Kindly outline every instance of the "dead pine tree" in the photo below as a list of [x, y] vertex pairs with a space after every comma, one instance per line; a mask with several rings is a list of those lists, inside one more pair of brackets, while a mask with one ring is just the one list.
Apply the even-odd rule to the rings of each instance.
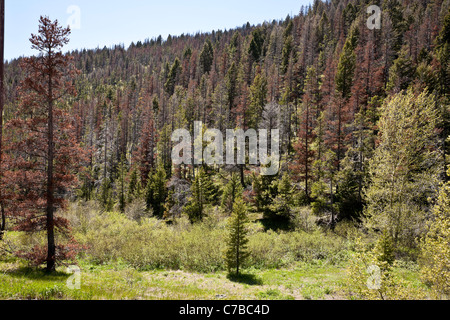
[[8, 153], [12, 155], [11, 171], [4, 177], [14, 198], [8, 208], [19, 222], [16, 229], [20, 231], [33, 232], [47, 231], [47, 244], [45, 248], [36, 248], [30, 253], [20, 254], [38, 265], [46, 263], [46, 270], [52, 273], [56, 268], [56, 261], [67, 260], [74, 257], [73, 244], [66, 246], [55, 241], [55, 232], [60, 231], [60, 235], [68, 235], [68, 221], [55, 216], [55, 209], [64, 207], [66, 202], [64, 195], [76, 184], [76, 173], [83, 159], [84, 152], [77, 142], [73, 120], [62, 106], [67, 102], [62, 98], [76, 94], [72, 79], [80, 72], [73, 67], [71, 56], [61, 54], [61, 48], [69, 42], [70, 29], [61, 27], [56, 19], [53, 23], [48, 17], [41, 17], [39, 23], [39, 31], [37, 35], [32, 34], [30, 40], [33, 49], [39, 50], [39, 55], [23, 59], [21, 67], [25, 75], [20, 88], [20, 101], [15, 117], [6, 124], [8, 134], [14, 137], [8, 145]]

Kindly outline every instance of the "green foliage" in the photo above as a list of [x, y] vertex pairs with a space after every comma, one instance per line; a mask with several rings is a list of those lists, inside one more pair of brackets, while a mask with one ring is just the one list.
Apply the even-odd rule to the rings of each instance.
[[209, 73], [211, 70], [213, 62], [214, 56], [214, 50], [211, 41], [207, 39], [203, 47], [203, 49], [200, 55], [200, 64], [202, 72], [203, 73]]
[[184, 270], [203, 272], [212, 272], [218, 270], [225, 270], [220, 250], [223, 246], [225, 234], [222, 229], [213, 230], [203, 225], [177, 225], [170, 227], [156, 219], [142, 219], [138, 222], [127, 219], [124, 215], [116, 213], [108, 213], [94, 218], [90, 221], [89, 228], [85, 234], [77, 234], [77, 238], [88, 247], [86, 254], [89, 259], [98, 264], [118, 261], [122, 260], [134, 267], [143, 270], [163, 269]]
[[389, 72], [389, 81], [387, 85], [387, 91], [399, 92], [407, 89], [414, 79], [415, 75], [415, 69], [413, 63], [411, 59], [408, 55], [407, 48], [402, 49], [398, 58], [394, 62]]
[[247, 215], [247, 208], [242, 198], [237, 198], [233, 207], [233, 213], [229, 222], [229, 233], [227, 243], [227, 248], [225, 252], [225, 260], [229, 274], [235, 273], [233, 274], [239, 275], [241, 266], [249, 256], [248, 247], [247, 249], [248, 240], [247, 233], [248, 235], [247, 224], [249, 221]]
[[147, 207], [147, 209], [152, 210], [155, 216], [160, 217], [164, 216], [164, 204], [167, 197], [168, 193], [166, 186], [167, 182], [165, 169], [160, 166], [155, 173], [150, 175], [147, 186], [145, 190], [145, 196]]
[[442, 166], [442, 155], [436, 137], [436, 128], [439, 121], [439, 116], [434, 97], [425, 93], [416, 96], [411, 90], [406, 95], [400, 94], [393, 96], [382, 108], [382, 115], [379, 123], [380, 135], [380, 142], [369, 165], [371, 185], [367, 188], [365, 194], [367, 203], [366, 212], [368, 217], [365, 226], [388, 232], [393, 238], [396, 251], [401, 246], [408, 248], [415, 248], [415, 238], [423, 233], [425, 225], [425, 213], [429, 209], [428, 198], [433, 197], [438, 184]]
[[420, 260], [422, 276], [423, 280], [432, 288], [434, 297], [438, 299], [448, 299], [450, 296], [450, 182], [442, 187], [436, 204], [433, 209], [433, 220], [429, 223], [426, 236], [422, 239], [420, 244], [421, 248], [421, 253]]
[[339, 264], [347, 261], [348, 257], [347, 246], [347, 242], [345, 239], [338, 237], [331, 233], [325, 233], [319, 230], [311, 232], [300, 231], [282, 232], [278, 233], [274, 231], [270, 230], [266, 232], [259, 232], [249, 236], [248, 248], [250, 253], [248, 260], [247, 265], [256, 268], [280, 268], [293, 266], [297, 262], [307, 262], [320, 261], [331, 264]]
[[174, 93], [176, 84], [180, 74], [181, 74], [182, 70], [181, 61], [177, 58], [176, 58], [172, 66], [168, 75], [166, 83], [164, 84], [164, 88], [167, 94], [168, 93], [171, 97]]
[[246, 116], [248, 120], [248, 128], [257, 128], [263, 112], [264, 107], [267, 103], [268, 85], [267, 79], [263, 74], [258, 74], [255, 78], [251, 87], [250, 88], [250, 104]]
[[139, 178], [138, 169], [135, 167], [132, 171], [130, 177], [128, 188], [127, 202], [130, 203], [137, 199], [141, 198], [142, 194], [142, 192], [141, 179]]
[[267, 215], [271, 214], [270, 206], [277, 195], [278, 189], [277, 176], [270, 176], [254, 175], [253, 178], [252, 189], [253, 187], [253, 202], [255, 206], [256, 211], [261, 212]]
[[233, 173], [230, 180], [228, 182], [225, 186], [222, 195], [222, 200], [221, 204], [224, 209], [228, 211], [226, 212], [232, 213], [233, 211], [233, 206], [235, 201], [238, 197], [242, 196], [243, 191], [244, 191], [238, 174]]
[[398, 267], [397, 263], [389, 264], [386, 260], [385, 251], [380, 249], [386, 246], [386, 239], [382, 237], [380, 241], [374, 249], [370, 249], [358, 238], [355, 245], [355, 251], [352, 255], [348, 269], [347, 287], [349, 295], [352, 299], [383, 300], [421, 300], [426, 298], [426, 291], [424, 287], [411, 284], [404, 280], [396, 271]]
[[127, 174], [127, 168], [124, 157], [123, 156], [119, 165], [118, 178], [117, 185], [118, 183], [118, 196], [119, 200], [118, 201], [119, 209], [121, 212], [125, 212], [125, 208], [127, 203], [126, 197], [125, 182], [125, 178]]
[[281, 70], [282, 74], [285, 74], [287, 71], [289, 64], [293, 47], [293, 37], [289, 35], [285, 41], [282, 53], [282, 59]]
[[263, 53], [264, 37], [261, 29], [260, 28], [256, 28], [252, 33], [253, 38], [252, 38], [249, 49], [249, 53], [253, 59], [254, 61], [259, 62], [260, 59]]
[[100, 192], [98, 196], [98, 199], [102, 206], [105, 211], [112, 211], [115, 204], [115, 202], [113, 196], [113, 190], [111, 182], [109, 179], [105, 179], [102, 184], [100, 188]]
[[290, 178], [289, 174], [285, 173], [282, 178], [278, 185], [278, 191], [276, 196], [270, 206], [271, 211], [275, 212], [276, 214], [286, 218], [291, 218], [292, 210], [294, 206], [294, 198], [295, 190]]
[[205, 214], [205, 205], [214, 203], [217, 199], [217, 189], [214, 185], [210, 177], [202, 166], [198, 171], [193, 182], [191, 187], [192, 195], [184, 209], [184, 212], [189, 218], [192, 223], [202, 221]]
[[342, 98], [347, 99], [350, 97], [353, 81], [356, 64], [356, 60], [355, 49], [358, 41], [359, 33], [358, 29], [354, 28], [346, 41], [341, 54], [338, 66], [336, 77], [336, 90], [341, 94]]

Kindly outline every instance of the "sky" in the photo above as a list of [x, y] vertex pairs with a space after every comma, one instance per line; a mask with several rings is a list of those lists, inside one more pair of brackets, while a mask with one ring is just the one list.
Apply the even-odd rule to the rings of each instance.
[[198, 32], [209, 32], [213, 30], [231, 29], [248, 23], [257, 25], [262, 22], [283, 19], [288, 15], [298, 15], [301, 5], [308, 5], [312, 0], [170, 0], [163, 1], [141, 0], [10, 0], [5, 0], [5, 59], [9, 60], [22, 56], [29, 56], [37, 53], [30, 48], [29, 38], [32, 33], [36, 34], [38, 30], [38, 23], [40, 15], [46, 15], [52, 20], [58, 19], [63, 26], [72, 25], [72, 33], [70, 37], [70, 42], [63, 50], [67, 51], [78, 49], [91, 49], [109, 47], [118, 44], [124, 44], [126, 48], [133, 42], [154, 38], [160, 35], [165, 39], [169, 35], [194, 34]]

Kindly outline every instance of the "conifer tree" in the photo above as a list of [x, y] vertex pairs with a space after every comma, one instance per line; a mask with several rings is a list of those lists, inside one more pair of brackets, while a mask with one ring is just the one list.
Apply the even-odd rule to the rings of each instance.
[[222, 197], [222, 207], [226, 209], [229, 213], [233, 212], [233, 206], [235, 201], [238, 197], [242, 195], [243, 191], [243, 187], [242, 187], [239, 175], [233, 173], [229, 182], [225, 185]]
[[247, 226], [248, 220], [246, 206], [242, 198], [237, 198], [233, 206], [233, 213], [229, 221], [229, 233], [227, 243], [227, 248], [225, 254], [226, 263], [229, 274], [239, 275], [241, 267], [249, 255], [247, 246], [248, 242], [247, 234], [248, 234]]
[[101, 185], [99, 194], [97, 198], [101, 205], [104, 211], [109, 212], [113, 210], [115, 202], [113, 196], [113, 187], [111, 182], [109, 178], [108, 179], [104, 179]]
[[140, 179], [138, 175], [138, 171], [135, 167], [131, 172], [131, 173], [128, 186], [127, 202], [130, 203], [134, 201], [132, 200], [138, 199], [141, 197], [142, 189], [142, 187]]
[[256, 28], [252, 33], [253, 38], [252, 38], [249, 49], [249, 53], [251, 56], [254, 62], [259, 62], [260, 59], [263, 53], [264, 37], [261, 29], [260, 28]]
[[13, 190], [10, 208], [19, 222], [17, 230], [32, 232], [45, 230], [47, 235], [46, 248], [38, 248], [33, 252], [25, 255], [37, 264], [46, 263], [48, 272], [54, 272], [58, 261], [64, 260], [72, 254], [63, 243], [56, 244], [56, 232], [67, 235], [68, 220], [55, 216], [56, 209], [64, 207], [66, 202], [64, 196], [75, 185], [77, 178], [75, 173], [85, 155], [76, 139], [76, 133], [72, 119], [62, 107], [63, 97], [76, 94], [72, 81], [79, 72], [73, 66], [72, 57], [63, 55], [60, 49], [69, 42], [70, 29], [61, 27], [57, 21], [53, 22], [48, 17], [41, 17], [39, 21], [39, 33], [31, 36], [30, 40], [33, 49], [39, 50], [40, 55], [36, 57], [24, 58], [21, 64], [25, 77], [20, 89], [21, 97], [20, 105], [14, 118], [8, 122], [8, 132], [12, 137], [8, 152], [12, 161], [10, 168], [8, 189]]
[[267, 84], [267, 80], [265, 76], [259, 73], [255, 78], [253, 83], [250, 89], [250, 104], [247, 113], [247, 122], [249, 128], [257, 128], [264, 108], [267, 102], [267, 91], [268, 93]]
[[396, 93], [407, 89], [414, 79], [415, 74], [415, 70], [411, 59], [408, 55], [406, 48], [403, 48], [400, 53], [399, 57], [395, 60], [392, 66], [389, 71], [389, 80], [387, 86], [387, 90], [388, 92], [392, 91]]
[[186, 213], [192, 223], [202, 221], [205, 214], [205, 205], [213, 203], [217, 200], [217, 193], [215, 187], [212, 182], [210, 177], [202, 166], [198, 171], [192, 184], [191, 189], [192, 195], [184, 209], [185, 215]]
[[118, 189], [117, 191], [119, 199], [118, 204], [119, 202], [119, 209], [121, 213], [125, 212], [126, 202], [125, 178], [127, 174], [127, 167], [125, 161], [125, 157], [124, 159], [123, 155], [119, 164], [118, 177], [117, 185], [118, 183]]
[[313, 146], [315, 138], [314, 128], [316, 128], [316, 122], [319, 115], [320, 89], [320, 81], [318, 76], [314, 67], [310, 67], [309, 66], [305, 83], [305, 93], [303, 106], [300, 117], [300, 128], [298, 134], [298, 141], [294, 146], [297, 153], [294, 163], [291, 167], [299, 180], [305, 182], [305, 194], [307, 199], [310, 199], [311, 183], [313, 179], [312, 170], [313, 162], [315, 158], [315, 151], [313, 150]]
[[211, 71], [214, 58], [214, 50], [211, 42], [208, 38], [205, 43], [202, 51], [200, 55], [200, 65], [202, 73], [202, 74], [207, 73]]
[[166, 186], [167, 182], [166, 173], [163, 167], [159, 166], [155, 173], [148, 179], [148, 183], [145, 192], [145, 198], [148, 210], [153, 209], [153, 214], [157, 217], [163, 217], [164, 213], [164, 204], [168, 194], [166, 193], [168, 192]]
[[2, 192], [3, 186], [2, 187], [3, 165], [3, 143], [3, 121], [4, 99], [4, 36], [4, 26], [5, 4], [5, 0], [0, 0], [0, 213], [1, 217], [0, 224], [0, 240], [4, 239], [3, 238], [3, 234], [6, 229], [6, 215], [4, 205]]
[[278, 193], [271, 205], [271, 210], [275, 212], [280, 216], [284, 218], [290, 218], [292, 210], [294, 206], [294, 188], [291, 182], [291, 178], [290, 178], [289, 174], [285, 173], [282, 178], [278, 185]]
[[181, 61], [177, 58], [176, 58], [172, 66], [168, 75], [167, 80], [164, 86], [166, 92], [171, 97], [174, 93], [176, 84], [178, 83], [179, 78], [182, 71]]

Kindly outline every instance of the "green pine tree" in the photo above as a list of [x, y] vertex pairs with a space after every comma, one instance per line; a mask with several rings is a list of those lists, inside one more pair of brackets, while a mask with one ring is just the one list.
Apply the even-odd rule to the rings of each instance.
[[208, 38], [205, 43], [202, 51], [200, 55], [200, 65], [202, 73], [208, 73], [211, 71], [214, 58], [214, 50], [212, 44]]
[[113, 190], [112, 185], [110, 179], [106, 178], [101, 185], [100, 190], [100, 194], [98, 195], [98, 199], [104, 211], [109, 212], [113, 211], [114, 205]]
[[120, 212], [125, 212], [126, 203], [126, 199], [125, 192], [126, 194], [125, 187], [125, 178], [127, 174], [127, 169], [124, 157], [122, 157], [120, 163], [119, 162], [118, 180], [117, 182], [119, 202], [119, 208]]
[[163, 217], [165, 208], [164, 207], [165, 201], [167, 197], [167, 190], [166, 185], [167, 181], [166, 177], [166, 173], [163, 167], [159, 166], [157, 170], [154, 174], [150, 174], [150, 176], [145, 192], [145, 198], [148, 210], [152, 209], [155, 216], [159, 217]]
[[408, 54], [408, 50], [405, 48], [403, 48], [400, 53], [399, 57], [395, 60], [392, 66], [389, 71], [389, 80], [387, 86], [387, 91], [389, 92], [393, 91], [396, 93], [407, 89], [414, 79], [416, 70], [415, 69], [412, 61]]
[[238, 197], [242, 195], [243, 191], [243, 188], [238, 174], [233, 173], [229, 182], [225, 185], [222, 197], [222, 201], [221, 204], [222, 206], [227, 212], [232, 213], [233, 211], [233, 206], [235, 201]]
[[246, 226], [248, 222], [247, 209], [245, 204], [242, 198], [237, 198], [234, 204], [233, 213], [229, 221], [229, 233], [227, 243], [227, 248], [225, 254], [225, 260], [229, 274], [239, 275], [241, 267], [249, 255], [247, 244], [248, 244], [248, 240], [247, 235], [248, 231]]
[[135, 167], [131, 173], [128, 189], [127, 202], [130, 203], [134, 200], [140, 198], [142, 195], [142, 188], [140, 179], [138, 173], [138, 169], [136, 168]]
[[248, 120], [248, 128], [257, 128], [259, 124], [264, 107], [267, 103], [268, 85], [267, 79], [263, 74], [258, 74], [255, 78], [253, 83], [250, 89], [250, 104], [246, 116]]
[[278, 185], [278, 194], [271, 205], [271, 210], [282, 217], [289, 218], [291, 214], [294, 203], [294, 188], [292, 184], [290, 179], [289, 174], [285, 173], [282, 178]]
[[351, 30], [351, 32], [344, 45], [340, 58], [337, 70], [336, 79], [336, 90], [340, 93], [342, 98], [346, 99], [350, 98], [352, 85], [353, 85], [354, 76], [356, 64], [356, 57], [355, 50], [358, 42], [359, 32], [357, 28]]
[[209, 175], [208, 175], [203, 167], [201, 167], [198, 172], [191, 187], [192, 195], [184, 209], [184, 212], [189, 218], [192, 223], [202, 221], [205, 214], [205, 206], [215, 202], [217, 198], [217, 192], [215, 187]]

